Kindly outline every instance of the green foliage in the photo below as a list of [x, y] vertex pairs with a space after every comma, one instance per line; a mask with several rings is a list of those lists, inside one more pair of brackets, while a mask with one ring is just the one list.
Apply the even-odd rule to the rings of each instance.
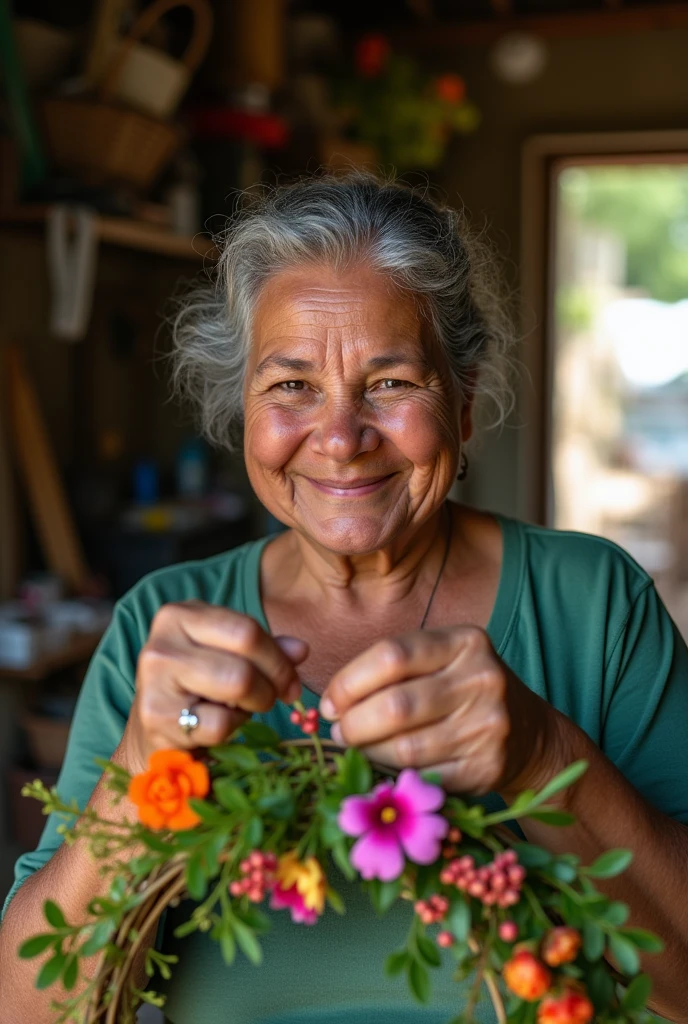
[[628, 287], [641, 289], [654, 299], [666, 302], [675, 302], [688, 297], [688, 168], [681, 166], [641, 166], [578, 167], [565, 170], [560, 177], [562, 203], [569, 216], [612, 233], [624, 243], [627, 259], [626, 283]]
[[[78, 993], [58, 1005], [58, 1024], [81, 1020], [93, 981], [78, 986], [80, 959], [104, 951], [104, 962], [115, 968], [138, 937], [149, 880], [174, 869], [194, 904], [187, 919], [175, 923], [174, 935], [180, 938], [200, 929], [218, 943], [225, 964], [231, 964], [239, 952], [257, 966], [262, 960], [260, 937], [270, 928], [270, 917], [235, 887], [252, 867], [244, 861], [253, 851], [315, 859], [323, 869], [326, 902], [333, 911], [344, 913], [346, 904], [331, 883], [336, 872], [353, 882], [358, 878], [349, 858], [353, 839], [343, 834], [337, 821], [343, 799], [368, 792], [383, 776], [354, 748], [326, 757], [316, 736], [309, 747], [280, 742], [275, 732], [260, 723], [247, 723], [237, 741], [213, 749], [210, 766], [212, 794], [191, 804], [201, 818], [197, 827], [181, 832], [153, 832], [137, 822], [114, 826], [90, 812], [79, 815], [68, 833], [71, 839], [83, 837], [98, 858], [136, 847], [145, 851], [132, 859], [120, 859], [106, 893], [91, 900], [86, 921], [71, 925], [55, 901], [43, 904], [49, 930], [25, 940], [18, 953], [24, 958], [45, 957], [35, 983], [42, 989], [59, 982]], [[585, 868], [573, 854], [556, 854], [526, 842], [512, 847], [527, 874], [519, 903], [507, 910], [487, 905], [439, 879], [447, 860], [421, 866], [407, 862], [402, 875], [392, 881], [360, 881], [377, 913], [384, 914], [400, 899], [414, 902], [441, 895], [449, 904], [441, 922], [425, 926], [419, 914], [413, 913], [405, 947], [387, 957], [384, 970], [391, 976], [404, 975], [415, 1000], [427, 1004], [431, 995], [430, 974], [447, 956], [454, 961], [457, 981], [474, 975], [473, 996], [460, 1019], [466, 1024], [473, 1020], [473, 1006], [484, 978], [498, 981], [514, 947], [498, 938], [498, 924], [508, 916], [516, 923], [520, 939], [536, 949], [556, 919], [582, 930], [583, 947], [575, 962], [559, 969], [557, 980], [574, 979], [586, 988], [606, 1024], [636, 1024], [649, 995], [649, 981], [639, 972], [639, 953], [659, 953], [663, 944], [648, 931], [625, 926], [629, 908], [597, 891], [593, 879], [615, 877], [629, 865], [629, 851], [610, 851]], [[510, 808], [493, 813], [455, 797], [447, 797], [443, 810], [452, 827], [461, 829], [460, 855], [471, 855], [476, 866], [489, 864], [504, 847], [503, 820], [540, 815], [550, 824], [564, 824], [569, 818], [547, 802], [580, 778], [586, 766], [581, 761], [565, 770], [540, 791], [523, 793]], [[176, 959], [149, 947], [145, 956], [145, 974], [170, 979]], [[75, 810], [55, 793], [35, 784], [30, 789], [45, 805], [64, 815]], [[535, 1024], [536, 1005], [511, 1000], [507, 1020]], [[636, 976], [625, 993], [614, 983], [604, 957], [608, 952], [626, 977]], [[163, 999], [153, 991], [130, 988], [130, 999], [161, 1006]], [[452, 934], [454, 943], [443, 953], [436, 942], [439, 928]], [[114, 767], [115, 796], [129, 785], [120, 768]]]

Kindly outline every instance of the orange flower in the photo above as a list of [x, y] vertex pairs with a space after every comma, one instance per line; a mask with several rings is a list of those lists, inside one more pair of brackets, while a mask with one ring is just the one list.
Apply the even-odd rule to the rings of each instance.
[[436, 79], [435, 84], [436, 95], [443, 101], [454, 104], [459, 104], [465, 98], [466, 88], [464, 80], [458, 75], [450, 73], [446, 73]]
[[142, 824], [153, 829], [185, 830], [192, 828], [201, 820], [188, 804], [188, 797], [203, 797], [207, 794], [210, 784], [207, 767], [202, 763], [194, 760], [188, 752], [172, 749], [155, 751], [149, 758], [148, 769], [132, 778], [128, 790], [129, 799], [137, 806], [139, 819]]

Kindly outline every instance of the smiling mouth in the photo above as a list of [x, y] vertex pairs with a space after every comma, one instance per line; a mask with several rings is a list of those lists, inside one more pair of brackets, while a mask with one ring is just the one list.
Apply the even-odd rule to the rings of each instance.
[[391, 473], [383, 476], [367, 478], [360, 478], [348, 481], [326, 480], [317, 480], [306, 476], [307, 481], [321, 492], [334, 496], [349, 497], [357, 497], [367, 495], [379, 489], [396, 474]]

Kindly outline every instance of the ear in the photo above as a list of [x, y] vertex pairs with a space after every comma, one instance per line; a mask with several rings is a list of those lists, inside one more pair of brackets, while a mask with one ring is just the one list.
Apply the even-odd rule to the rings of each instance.
[[459, 419], [460, 431], [460, 435], [463, 442], [467, 442], [472, 436], [474, 427], [473, 416], [476, 387], [478, 375], [476, 370], [472, 369], [466, 375], [463, 396], [461, 400], [461, 405]]

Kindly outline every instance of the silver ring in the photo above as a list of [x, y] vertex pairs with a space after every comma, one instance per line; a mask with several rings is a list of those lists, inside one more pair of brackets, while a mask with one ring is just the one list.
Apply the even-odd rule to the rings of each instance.
[[194, 713], [192, 709], [184, 708], [181, 712], [178, 719], [178, 725], [187, 736], [197, 729], [200, 723], [198, 715]]

